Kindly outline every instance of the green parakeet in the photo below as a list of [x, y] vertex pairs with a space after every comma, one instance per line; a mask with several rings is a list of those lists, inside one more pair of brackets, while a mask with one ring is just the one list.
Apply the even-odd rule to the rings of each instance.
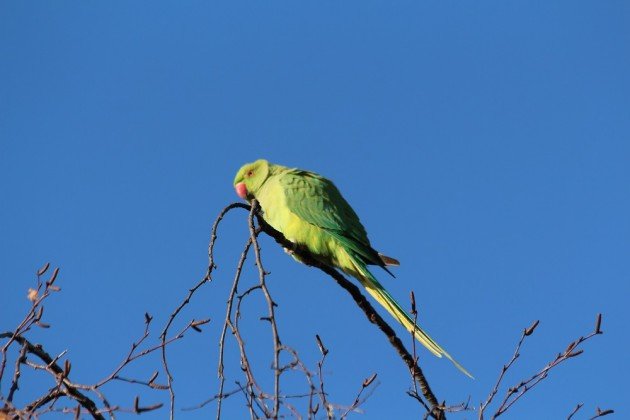
[[240, 168], [234, 180], [234, 186], [239, 197], [248, 200], [256, 199], [261, 207], [265, 221], [292, 242], [308, 249], [313, 256], [325, 264], [336, 267], [356, 278], [375, 299], [401, 324], [409, 331], [414, 333], [416, 339], [435, 355], [439, 357], [444, 356], [450, 360], [466, 375], [473, 377], [460, 365], [422, 329], [414, 324], [414, 320], [385, 289], [368, 269], [367, 265], [377, 265], [388, 271], [386, 265], [400, 265], [396, 259], [379, 254], [371, 245], [366, 232], [357, 215], [331, 181], [313, 172], [272, 164], [265, 160], [261, 159], [252, 163], [246, 164]]

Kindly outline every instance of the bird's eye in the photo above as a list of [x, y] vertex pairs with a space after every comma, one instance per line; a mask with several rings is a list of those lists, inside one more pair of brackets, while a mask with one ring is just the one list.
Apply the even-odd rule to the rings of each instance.
[[251, 170], [247, 172], [247, 176], [250, 177], [255, 173], [253, 172], [255, 171]]

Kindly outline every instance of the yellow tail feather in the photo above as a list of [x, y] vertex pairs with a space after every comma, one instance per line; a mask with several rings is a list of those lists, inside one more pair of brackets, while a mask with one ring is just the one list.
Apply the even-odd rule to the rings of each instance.
[[461, 365], [456, 361], [442, 348], [423, 330], [415, 324], [413, 320], [388, 293], [371, 275], [367, 270], [357, 267], [364, 275], [358, 277], [359, 279], [370, 295], [374, 297], [378, 303], [382, 306], [408, 331], [413, 333], [415, 338], [432, 353], [438, 357], [444, 356], [448, 359], [463, 373], [469, 377], [474, 379], [472, 375]]

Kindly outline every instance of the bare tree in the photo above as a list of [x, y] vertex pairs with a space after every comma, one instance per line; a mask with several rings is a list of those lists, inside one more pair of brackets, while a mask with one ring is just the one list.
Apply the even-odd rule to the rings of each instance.
[[[13, 330], [0, 333], [0, 403], [0, 418], [37, 418], [51, 411], [75, 416], [88, 415], [96, 419], [113, 418], [118, 412], [141, 413], [162, 409], [166, 398], [170, 419], [176, 416], [176, 390], [174, 386], [174, 373], [169, 365], [168, 348], [173, 342], [183, 339], [190, 330], [199, 331], [210, 319], [191, 320], [175, 333], [170, 333], [175, 321], [200, 288], [210, 283], [217, 268], [214, 252], [219, 224], [227, 213], [235, 209], [247, 209], [249, 233], [235, 270], [221, 329], [217, 367], [218, 375], [217, 391], [204, 401], [186, 410], [194, 410], [216, 403], [216, 419], [222, 418], [223, 401], [238, 394], [243, 400], [243, 408], [252, 419], [289, 417], [313, 419], [324, 414], [328, 418], [344, 418], [360, 411], [360, 407], [378, 385], [376, 373], [358, 381], [355, 399], [344, 404], [335, 403], [327, 391], [323, 368], [330, 352], [319, 335], [313, 336], [313, 345], [319, 349], [320, 358], [315, 367], [307, 366], [294, 348], [282, 341], [275, 310], [276, 304], [266, 284], [267, 272], [264, 267], [258, 238], [261, 233], [267, 234], [284, 247], [290, 249], [305, 263], [322, 271], [346, 291], [365, 315], [385, 336], [409, 372], [411, 384], [407, 394], [420, 404], [419, 417], [445, 419], [447, 414], [462, 412], [474, 413], [480, 420], [488, 416], [494, 419], [504, 414], [561, 364], [583, 354], [582, 344], [601, 333], [602, 316], [598, 314], [593, 331], [573, 341], [544, 367], [505, 389], [504, 385], [506, 372], [514, 369], [524, 343], [536, 331], [539, 321], [524, 329], [511, 359], [502, 367], [495, 384], [485, 400], [477, 405], [468, 401], [450, 406], [436, 396], [419, 364], [414, 339], [410, 352], [387, 322], [380, 316], [358, 288], [337, 270], [320, 262], [305, 249], [293, 244], [264, 221], [255, 200], [251, 205], [235, 203], [223, 209], [213, 223], [208, 251], [209, 263], [204, 277], [190, 288], [182, 301], [171, 313], [155, 342], [151, 344], [152, 317], [145, 312], [143, 333], [130, 347], [128, 352], [106, 377], [88, 385], [71, 381], [72, 365], [65, 351], [53, 357], [39, 344], [32, 344], [27, 335], [32, 329], [50, 327], [43, 320], [44, 304], [49, 297], [61, 290], [55, 284], [59, 271], [58, 267], [46, 281], [41, 279], [50, 269], [49, 263], [37, 271], [36, 287], [29, 290], [28, 297], [32, 304], [24, 319]], [[240, 321], [249, 299], [256, 294], [261, 294], [266, 302], [266, 312], [260, 319], [269, 325], [272, 353], [272, 369], [262, 373], [252, 365]], [[53, 378], [55, 386], [44, 390], [37, 398], [19, 406], [14, 403], [16, 394], [20, 388], [22, 371], [25, 367]], [[159, 402], [147, 405], [141, 404], [139, 395], [128, 405], [113, 404], [104, 394], [103, 385], [117, 382], [128, 382], [149, 391]], [[225, 351], [230, 335], [236, 341], [242, 376], [226, 389]], [[129, 365], [158, 351], [162, 356], [150, 378], [129, 378], [122, 374]], [[253, 253], [259, 279], [256, 283], [242, 288], [241, 277], [245, 261]], [[286, 392], [281, 384], [288, 373], [299, 374], [303, 379], [303, 389]], [[597, 408], [591, 419], [611, 414], [614, 410]], [[410, 293], [410, 313], [417, 318], [415, 296]], [[567, 418], [572, 419], [582, 407], [580, 402]], [[263, 388], [262, 382], [272, 382], [271, 390]], [[261, 381], [261, 377], [271, 374], [271, 381]], [[161, 384], [157, 381], [161, 372], [166, 378]], [[9, 359], [13, 364], [13, 374], [8, 372]], [[302, 410], [294, 401], [301, 401]]]

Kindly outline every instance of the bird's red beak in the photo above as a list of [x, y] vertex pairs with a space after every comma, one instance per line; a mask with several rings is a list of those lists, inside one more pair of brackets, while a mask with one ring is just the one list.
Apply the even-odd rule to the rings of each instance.
[[247, 188], [244, 182], [240, 182], [235, 185], [235, 189], [238, 196], [243, 199], [246, 199], [248, 193]]

